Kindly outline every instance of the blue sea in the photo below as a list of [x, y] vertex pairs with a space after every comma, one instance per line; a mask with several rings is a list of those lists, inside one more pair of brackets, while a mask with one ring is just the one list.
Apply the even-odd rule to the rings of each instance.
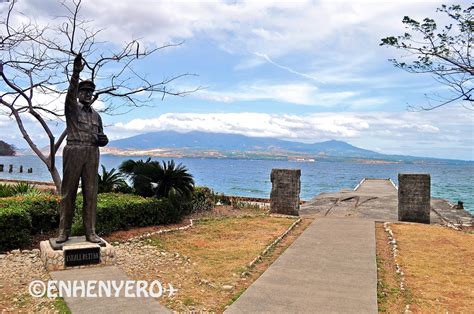
[[[173, 158], [175, 162], [184, 164], [193, 176], [197, 185], [208, 186], [217, 192], [230, 195], [256, 197], [269, 197], [271, 189], [270, 174], [272, 168], [296, 168], [301, 169], [301, 196], [302, 200], [308, 200], [323, 192], [336, 192], [343, 188], [353, 189], [364, 177], [377, 178], [390, 178], [397, 183], [398, 172], [431, 173], [431, 180], [432, 196], [446, 199], [453, 203], [462, 200], [467, 210], [474, 214], [474, 163], [458, 164], [368, 164], [352, 162], [298, 162], [271, 160], [228, 159], [196, 158]], [[0, 172], [0, 178], [51, 181], [49, 173], [43, 163], [35, 156], [24, 156], [10, 157], [0, 156], [0, 164], [4, 164], [4, 172]], [[122, 161], [131, 158], [122, 156], [102, 155], [101, 162], [108, 170], [118, 167]], [[61, 174], [62, 159], [58, 156], [57, 163]], [[8, 167], [11, 163], [15, 166], [13, 173], [8, 173]], [[18, 170], [20, 165], [24, 165], [24, 173], [19, 174]], [[26, 168], [33, 168], [33, 174], [26, 174]], [[132, 159], [145, 159], [137, 156]], [[152, 158], [156, 160], [162, 160], [162, 158]]]

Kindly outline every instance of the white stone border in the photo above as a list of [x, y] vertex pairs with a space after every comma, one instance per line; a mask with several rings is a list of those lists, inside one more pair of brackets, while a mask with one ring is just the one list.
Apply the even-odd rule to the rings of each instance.
[[384, 229], [387, 233], [388, 234], [389, 242], [388, 242], [391, 246], [393, 256], [397, 273], [400, 275], [400, 288], [403, 292], [405, 289], [405, 278], [404, 273], [400, 265], [397, 261], [398, 252], [397, 243], [396, 238], [395, 240], [394, 234], [390, 227], [390, 223], [388, 222], [383, 223]]
[[[405, 291], [406, 284], [405, 275], [402, 269], [400, 264], [397, 261], [398, 252], [397, 243], [396, 239], [395, 239], [393, 231], [391, 230], [389, 225], [392, 223], [386, 222], [382, 225], [384, 225], [384, 229], [387, 233], [390, 241], [388, 242], [391, 246], [396, 269], [396, 271], [400, 276], [400, 289], [401, 291]], [[412, 313], [410, 310], [410, 304], [407, 304], [405, 308], [405, 312], [403, 313]]]
[[139, 241], [147, 238], [151, 236], [159, 234], [172, 232], [184, 230], [191, 228], [194, 224], [194, 220], [193, 219], [189, 219], [190, 221], [191, 222], [187, 225], [186, 226], [169, 229], [163, 229], [151, 232], [146, 233], [141, 235], [130, 238], [122, 242], [133, 241]]
[[[276, 239], [261, 252], [254, 260], [249, 263], [247, 267], [250, 269], [254, 267], [257, 263], [261, 262], [262, 258], [282, 240], [296, 225], [302, 221], [302, 218], [298, 218], [287, 230]], [[294, 218], [294, 216], [284, 215], [276, 215], [271, 217], [288, 218]]]
[[273, 213], [268, 215], [271, 217], [276, 218], [284, 218], [293, 219], [297, 218], [302, 219], [297, 216], [293, 215], [290, 215], [280, 214]]

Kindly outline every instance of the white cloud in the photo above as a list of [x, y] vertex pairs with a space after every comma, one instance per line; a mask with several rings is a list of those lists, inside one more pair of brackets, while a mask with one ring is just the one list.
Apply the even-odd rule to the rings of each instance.
[[[210, 44], [236, 56], [234, 69], [247, 69], [268, 63], [295, 75], [318, 83], [335, 84], [366, 83], [365, 88], [380, 88], [382, 80], [387, 85], [394, 84], [392, 74], [387, 84], [387, 73], [378, 73], [376, 77], [366, 75], [378, 69], [381, 63], [386, 64], [386, 58], [397, 56], [397, 51], [378, 46], [382, 37], [403, 33], [402, 17], [408, 14], [418, 19], [428, 16], [438, 16], [435, 8], [441, 4], [436, 1], [415, 0], [395, 1], [358, 0], [320, 1], [178, 1], [118, 0], [111, 4], [109, 0], [82, 1], [82, 16], [91, 21], [94, 27], [102, 30], [98, 39], [122, 44], [133, 38], [156, 45], [196, 38], [205, 45]], [[55, 0], [36, 1], [26, 0], [17, 4], [25, 14], [45, 23], [50, 21], [50, 15], [60, 15], [60, 7]], [[234, 95], [217, 95], [221, 100], [230, 101]], [[301, 104], [308, 104], [308, 98], [304, 97], [295, 100]], [[376, 100], [365, 102], [373, 104]]]
[[263, 53], [255, 52], [254, 54], [257, 56], [262, 58], [268, 62], [280, 68], [293, 74], [312, 80], [316, 82], [321, 82], [316, 76], [312, 76], [308, 74], [296, 71], [293, 69], [289, 67], [279, 64], [274, 61], [267, 55]]
[[[84, 18], [94, 21], [96, 27], [103, 30], [101, 36], [106, 39], [121, 43], [132, 38], [141, 38], [148, 42], [160, 44], [167, 42], [186, 39], [203, 35], [212, 39], [223, 49], [230, 52], [250, 52], [258, 51], [275, 58], [297, 51], [315, 51], [327, 48], [327, 44], [331, 42], [348, 50], [347, 55], [354, 54], [353, 47], [365, 48], [360, 39], [355, 36], [358, 32], [371, 33], [370, 37], [378, 42], [381, 35], [400, 31], [402, 17], [408, 13], [418, 18], [433, 14], [439, 3], [434, 1], [415, 0], [399, 1], [328, 1], [220, 1], [216, 0], [200, 1], [179, 1], [117, 0], [112, 4], [108, 0], [82, 1], [82, 14]], [[49, 21], [51, 15], [60, 15], [62, 11], [55, 0], [34, 1], [30, 0], [17, 3], [21, 10], [41, 21]]]
[[220, 113], [198, 114], [186, 113], [182, 114], [174, 113], [169, 113], [150, 119], [136, 119], [132, 120], [127, 123], [118, 123], [114, 125], [113, 129], [135, 132], [141, 132], [163, 130], [189, 131], [194, 130], [210, 132], [236, 133], [251, 136], [260, 136], [286, 138], [296, 138], [302, 140], [308, 140], [320, 137], [334, 137], [341, 138], [354, 136], [364, 129], [369, 127], [366, 122], [356, 117], [344, 116], [346, 117], [338, 117], [334, 115], [311, 115], [308, 117], [293, 115], [279, 115], [259, 113]]
[[[415, 153], [419, 155], [452, 158], [474, 159], [474, 153], [471, 147], [474, 134], [474, 115], [462, 109], [444, 108], [435, 112], [402, 112], [384, 113], [380, 112], [360, 113], [345, 112], [337, 113], [320, 113], [305, 115], [283, 115], [259, 113], [210, 113], [206, 114], [184, 113], [172, 113], [164, 114], [155, 118], [143, 119], [135, 119], [125, 123], [118, 123], [109, 128], [109, 132], [114, 133], [118, 132], [124, 137], [146, 132], [165, 130], [173, 130], [181, 132], [194, 131], [229, 133], [235, 133], [250, 136], [260, 136], [294, 140], [306, 142], [316, 142], [332, 139], [344, 140], [364, 148], [381, 150], [386, 153], [403, 154]], [[450, 153], [455, 150], [462, 155], [454, 156]]]
[[229, 103], [241, 101], [252, 101], [267, 100], [285, 103], [303, 105], [325, 107], [343, 106], [357, 108], [379, 105], [388, 101], [384, 98], [380, 97], [367, 97], [358, 91], [321, 91], [317, 86], [306, 83], [273, 84], [261, 82], [256, 82], [252, 84], [245, 84], [235, 87], [231, 90], [224, 90], [218, 91], [210, 89], [204, 89], [192, 94], [192, 97], [219, 102]]
[[261, 100], [269, 100], [304, 105], [310, 105], [314, 104], [314, 95], [316, 95], [318, 90], [316, 86], [308, 84], [276, 84], [254, 83], [256, 84], [243, 85], [231, 91], [222, 91], [202, 90], [197, 92], [193, 96], [204, 99], [222, 102], [248, 101]]

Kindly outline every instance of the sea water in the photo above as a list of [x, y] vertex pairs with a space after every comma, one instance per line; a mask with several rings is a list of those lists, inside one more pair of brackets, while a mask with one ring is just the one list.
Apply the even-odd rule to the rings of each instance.
[[[197, 185], [207, 186], [220, 193], [230, 195], [268, 198], [271, 190], [270, 172], [272, 168], [296, 168], [301, 169], [301, 199], [308, 200], [323, 192], [336, 192], [343, 188], [352, 189], [365, 177], [374, 178], [390, 178], [397, 184], [398, 173], [429, 173], [431, 177], [431, 193], [433, 197], [444, 198], [455, 204], [460, 200], [464, 202], [465, 208], [474, 214], [474, 163], [454, 164], [438, 164], [378, 163], [372, 164], [366, 163], [334, 161], [298, 162], [271, 160], [230, 159], [198, 158], [173, 158], [176, 163], [181, 163], [187, 167], [192, 175]], [[10, 157], [0, 156], [0, 164], [4, 164], [4, 172], [0, 172], [0, 178], [45, 181], [51, 181], [51, 177], [46, 167], [37, 156], [26, 156]], [[102, 155], [100, 161], [107, 169], [118, 168], [122, 161], [131, 158], [123, 156]], [[62, 173], [62, 157], [57, 157], [56, 162], [60, 173]], [[10, 164], [14, 164], [14, 171], [9, 174], [8, 169]], [[19, 173], [19, 165], [23, 165], [24, 173]], [[26, 173], [28, 168], [33, 168], [33, 174]], [[133, 157], [132, 159], [146, 159], [146, 157]], [[153, 158], [153, 160], [164, 160], [161, 158]]]

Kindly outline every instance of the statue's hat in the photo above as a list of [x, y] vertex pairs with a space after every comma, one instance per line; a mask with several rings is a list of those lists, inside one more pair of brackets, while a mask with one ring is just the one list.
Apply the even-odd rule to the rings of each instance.
[[91, 80], [84, 80], [79, 83], [78, 90], [83, 90], [81, 89], [90, 90], [94, 91], [96, 86], [95, 85]]

